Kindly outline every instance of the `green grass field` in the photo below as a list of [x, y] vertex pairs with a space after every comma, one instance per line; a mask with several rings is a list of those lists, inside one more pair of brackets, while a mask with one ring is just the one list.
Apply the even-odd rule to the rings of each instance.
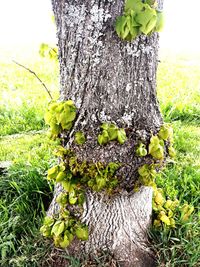
[[[12, 165], [7, 175], [0, 178], [0, 266], [18, 266], [22, 267], [47, 266], [51, 259], [49, 252], [53, 250], [51, 243], [45, 241], [38, 232], [43, 216], [52, 196], [52, 185], [47, 182], [45, 178], [47, 169], [55, 162], [53, 151], [56, 144], [48, 140], [45, 134], [45, 127], [43, 117], [45, 109], [50, 99], [44, 89], [35, 77], [28, 72], [13, 63], [2, 61], [1, 66], [1, 71], [3, 75], [0, 81], [0, 161], [11, 161]], [[152, 230], [150, 234], [158, 260], [158, 266], [176, 267], [197, 267], [200, 263], [200, 241], [199, 237], [200, 229], [200, 213], [199, 209], [200, 197], [200, 92], [200, 75], [199, 70], [200, 62], [185, 60], [180, 58], [176, 60], [161, 60], [158, 71], [158, 95], [162, 112], [166, 121], [172, 123], [175, 134], [175, 145], [177, 152], [177, 156], [173, 162], [171, 161], [158, 177], [157, 182], [158, 186], [163, 188], [166, 194], [171, 198], [178, 197], [182, 203], [190, 203], [194, 205], [195, 210], [189, 221], [185, 223], [177, 222], [177, 227], [171, 230], [163, 229], [162, 231]], [[34, 55], [31, 61], [24, 59], [21, 63], [35, 71], [56, 98], [58, 97], [58, 64], [47, 59], [43, 59]], [[78, 262], [72, 259], [71, 266], [81, 266]]]

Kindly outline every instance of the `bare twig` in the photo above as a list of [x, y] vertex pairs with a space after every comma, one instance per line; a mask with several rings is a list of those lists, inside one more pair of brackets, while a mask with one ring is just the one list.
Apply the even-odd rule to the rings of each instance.
[[40, 82], [45, 89], [46, 91], [49, 95], [52, 100], [53, 98], [50, 92], [44, 83], [38, 76], [35, 72], [23, 65], [19, 63], [14, 60], [13, 61], [14, 63], [25, 69], [35, 76]]
[[52, 51], [56, 54], [57, 54], [57, 52], [55, 48], [51, 48]]

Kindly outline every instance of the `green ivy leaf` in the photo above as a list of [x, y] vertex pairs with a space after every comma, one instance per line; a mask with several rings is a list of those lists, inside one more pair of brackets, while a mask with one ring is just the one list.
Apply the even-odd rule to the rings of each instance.
[[117, 134], [118, 138], [117, 139], [118, 141], [121, 145], [124, 144], [127, 139], [125, 130], [122, 128], [120, 130], [119, 128]]
[[103, 123], [100, 128], [103, 130], [107, 130], [106, 131], [109, 129], [110, 125], [109, 123]]
[[136, 152], [137, 155], [143, 157], [147, 155], [147, 151], [145, 145], [143, 143], [139, 143], [141, 144], [137, 147]]
[[118, 135], [117, 136], [118, 128], [116, 125], [112, 124], [110, 124], [107, 130], [110, 142], [111, 141], [116, 140]]
[[155, 28], [155, 31], [158, 32], [162, 31], [162, 30], [164, 26], [164, 16], [162, 12], [158, 12], [157, 10], [157, 20]]
[[59, 166], [57, 166], [59, 165], [55, 166], [48, 170], [48, 174], [47, 178], [48, 180], [52, 180], [55, 179], [58, 174], [59, 170]]
[[72, 205], [76, 204], [76, 203], [78, 199], [76, 195], [76, 194], [75, 190], [71, 189], [73, 190], [70, 190], [69, 197], [69, 203]]
[[49, 125], [51, 123], [52, 117], [52, 113], [48, 111], [47, 111], [44, 116], [45, 123]]
[[67, 178], [67, 176], [65, 172], [61, 171], [61, 173], [60, 171], [56, 177], [56, 182], [60, 182]]
[[80, 132], [76, 132], [75, 137], [75, 142], [79, 145], [81, 145], [85, 143], [86, 142], [86, 138], [83, 132], [79, 131]]
[[115, 27], [117, 33], [119, 37], [124, 38], [122, 37], [125, 30], [126, 22], [126, 17], [124, 16], [119, 16], [118, 18], [117, 16]]
[[70, 122], [74, 121], [74, 120], [76, 117], [76, 110], [75, 106], [70, 104], [70, 105], [66, 103], [68, 103], [67, 101], [64, 105], [64, 113], [66, 117], [66, 122]]
[[52, 226], [54, 223], [54, 219], [52, 217], [48, 216], [47, 215], [44, 219], [44, 225], [48, 226]]
[[52, 228], [51, 233], [51, 234], [55, 234], [53, 235], [58, 236], [64, 231], [65, 225], [64, 221], [63, 221], [57, 220], [59, 221], [56, 221]]
[[40, 228], [40, 231], [44, 237], [51, 237], [51, 227], [44, 225]]
[[70, 182], [68, 181], [62, 181], [61, 183], [63, 187], [66, 192], [70, 192], [70, 191], [72, 187]]
[[129, 30], [128, 26], [125, 26], [124, 30], [121, 35], [122, 39], [126, 39], [126, 38], [129, 34], [130, 31]]
[[55, 112], [59, 105], [59, 103], [57, 102], [51, 102], [51, 104], [49, 104], [49, 109], [52, 114]]
[[72, 125], [72, 122], [63, 122], [62, 125], [62, 129], [69, 131], [72, 127], [73, 123]]
[[144, 5], [141, 0], [126, 0], [125, 7], [125, 13], [128, 14], [132, 11], [130, 10], [133, 10], [137, 12], [139, 12], [143, 9]]
[[88, 240], [89, 234], [88, 235], [88, 230], [87, 226], [78, 226], [75, 231], [75, 233], [78, 238], [79, 239], [83, 241], [84, 241]]
[[145, 0], [145, 4], [146, 3], [151, 6], [153, 6], [156, 2], [156, 0]]
[[157, 190], [154, 191], [154, 201], [155, 201], [157, 205], [163, 206], [164, 202], [165, 204], [165, 199], [162, 192], [157, 189]]
[[165, 125], [162, 125], [159, 132], [158, 131], [158, 135], [161, 139], [166, 140], [173, 134], [173, 132], [172, 128], [168, 125], [164, 124]]
[[120, 165], [119, 163], [114, 162], [110, 162], [109, 164], [108, 162], [107, 168], [106, 166], [107, 171], [110, 175], [114, 175], [115, 172], [119, 169]]
[[154, 158], [159, 160], [163, 159], [164, 155], [164, 151], [162, 146], [160, 146], [157, 148], [158, 149], [152, 152], [151, 153], [151, 154]]
[[174, 148], [172, 147], [174, 146], [169, 146], [168, 148], [168, 152], [170, 157], [173, 158], [176, 156], [176, 152]]
[[65, 248], [69, 246], [70, 242], [69, 238], [68, 240], [68, 235], [65, 234], [63, 239], [60, 240], [59, 245], [60, 247], [64, 249]]
[[104, 131], [103, 129], [102, 134], [98, 135], [98, 142], [100, 145], [104, 145], [108, 143], [109, 139], [109, 136], [107, 131], [105, 129]]
[[145, 34], [147, 35], [148, 34], [153, 30], [156, 25], [157, 19], [156, 11], [150, 7], [148, 6], [150, 5], [145, 4], [144, 7], [141, 12], [136, 15], [135, 17], [135, 21], [141, 25], [140, 27], [140, 31]]
[[140, 176], [144, 177], [149, 175], [149, 169], [147, 164], [142, 165], [144, 166], [139, 167], [138, 172]]
[[99, 191], [105, 187], [106, 185], [106, 178], [104, 177], [98, 176], [96, 177], [97, 191]]
[[60, 243], [62, 240], [61, 236], [53, 236], [54, 243], [55, 247], [60, 247]]
[[160, 219], [160, 220], [166, 224], [166, 225], [170, 226], [171, 222], [170, 223], [170, 218], [163, 212], [161, 212]]
[[68, 222], [70, 217], [70, 213], [69, 210], [65, 209], [62, 209], [60, 212], [60, 218], [63, 218], [65, 222], [66, 227], [68, 227], [69, 222]]
[[50, 124], [49, 124], [51, 129], [51, 133], [55, 136], [57, 137], [62, 130], [60, 126], [53, 121], [52, 120]]
[[67, 194], [65, 193], [61, 193], [57, 196], [56, 201], [56, 202], [60, 204], [62, 206], [66, 205], [67, 201]]
[[80, 193], [78, 196], [78, 203], [79, 205], [83, 205], [83, 204], [85, 201], [85, 194], [84, 193]]
[[160, 145], [160, 138], [159, 140], [158, 136], [152, 136], [150, 140], [149, 149], [149, 154], [150, 154], [158, 149]]

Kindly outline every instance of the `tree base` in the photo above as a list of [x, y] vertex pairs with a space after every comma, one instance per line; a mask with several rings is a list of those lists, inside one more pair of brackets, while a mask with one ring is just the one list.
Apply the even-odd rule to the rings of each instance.
[[[88, 190], [82, 218], [82, 222], [88, 226], [89, 230], [89, 241], [83, 242], [76, 240], [72, 243], [68, 251], [70, 255], [78, 257], [82, 254], [96, 256], [104, 254], [111, 255], [120, 267], [150, 267], [155, 265], [153, 254], [149, 247], [147, 232], [151, 223], [152, 207], [152, 197], [153, 191], [151, 187], [141, 187], [139, 191], [135, 193], [128, 193], [125, 191], [120, 192], [121, 195], [109, 196], [104, 193], [94, 193]], [[55, 200], [51, 204], [48, 215], [52, 215], [56, 211], [58, 211]], [[54, 200], [58, 193], [56, 192], [54, 196]]]

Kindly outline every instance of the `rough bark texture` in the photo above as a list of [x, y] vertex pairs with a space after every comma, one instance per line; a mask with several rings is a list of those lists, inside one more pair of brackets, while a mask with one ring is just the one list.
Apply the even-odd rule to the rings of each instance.
[[[78, 109], [78, 115], [73, 128], [66, 138], [68, 146], [74, 149], [80, 160], [84, 160], [93, 161], [98, 160], [106, 163], [112, 161], [125, 163], [119, 172], [119, 176], [124, 176], [122, 186], [128, 189], [131, 188], [135, 180], [138, 167], [151, 160], [151, 158], [142, 159], [135, 156], [134, 149], [139, 141], [147, 142], [151, 134], [157, 132], [163, 122], [160, 114], [156, 96], [156, 77], [158, 42], [158, 35], [156, 32], [149, 37], [142, 35], [133, 42], [128, 42], [120, 40], [114, 30], [114, 24], [117, 16], [121, 14], [124, 6], [124, 1], [99, 0], [87, 1], [72, 1], [53, 1], [53, 6], [57, 24], [60, 66], [61, 94], [61, 99], [72, 99], [75, 103]], [[97, 145], [97, 136], [100, 132], [100, 123], [105, 122], [115, 122], [118, 126], [126, 129], [128, 140], [125, 145], [122, 146], [115, 142], [109, 143], [106, 148]], [[85, 132], [87, 136], [87, 143], [83, 146], [76, 146], [73, 142], [73, 135], [77, 130], [81, 130]]]
[[[146, 227], [149, 225], [152, 208], [151, 202], [152, 196], [152, 189], [144, 186], [139, 192], [128, 196], [127, 192], [123, 192], [117, 197], [110, 199], [106, 196], [100, 196], [87, 193], [87, 199], [82, 220], [89, 226], [90, 232], [89, 239], [85, 246], [86, 251], [89, 252], [98, 251], [102, 249], [112, 251], [116, 259], [122, 264], [126, 263], [125, 266], [145, 266], [144, 262], [147, 260], [144, 256], [148, 252], [145, 241], [146, 241]], [[145, 259], [144, 260], [141, 265], [141, 258]]]
[[[111, 253], [120, 266], [129, 267], [147, 267], [155, 266], [154, 257], [148, 246], [147, 230], [151, 222], [152, 206], [152, 196], [153, 190], [149, 187], [142, 187], [138, 192], [133, 194], [126, 191], [122, 191], [119, 196], [108, 196], [103, 193], [94, 194], [93, 192], [89, 191], [87, 193], [87, 199], [84, 205], [84, 211], [82, 215], [82, 222], [89, 226], [89, 241], [82, 243], [75, 241], [72, 245], [69, 251], [75, 256], [79, 257], [83, 251], [88, 254], [97, 254], [102, 251], [106, 253]], [[55, 191], [54, 198], [48, 212], [48, 216], [59, 213], [59, 206], [55, 200], [56, 198], [63, 189], [58, 185]]]
[[[120, 184], [123, 189], [120, 195], [109, 198], [104, 194], [95, 194], [88, 191], [82, 219], [89, 227], [90, 239], [80, 246], [87, 252], [94, 253], [98, 250], [107, 249], [120, 261], [120, 266], [151, 266], [153, 262], [148, 250], [146, 233], [150, 222], [152, 189], [144, 187], [135, 195], [131, 190], [136, 179], [138, 167], [146, 163], [151, 163], [151, 157], [140, 158], [135, 155], [134, 150], [139, 141], [148, 142], [152, 133], [156, 133], [162, 124], [162, 120], [159, 109], [156, 94], [156, 78], [158, 42], [158, 33], [148, 36], [141, 35], [133, 42], [122, 41], [117, 37], [113, 26], [117, 16], [122, 14], [124, 1], [118, 0], [52, 0], [53, 8], [56, 20], [58, 35], [59, 58], [60, 62], [61, 99], [72, 99], [78, 109], [77, 118], [71, 131], [63, 137], [65, 144], [75, 151], [80, 161], [85, 160], [95, 162], [99, 161], [107, 163], [112, 161], [121, 162], [122, 166], [118, 173], [121, 178]], [[102, 122], [113, 122], [126, 129], [128, 140], [124, 145], [120, 145], [116, 142], [112, 142], [104, 147], [97, 145], [97, 136], [100, 132], [100, 126]], [[87, 136], [87, 143], [82, 146], [76, 146], [73, 141], [73, 135], [78, 130], [83, 131]], [[55, 190], [55, 196], [48, 213], [53, 215], [59, 208], [55, 202], [56, 195], [62, 190], [58, 185]], [[159, 1], [159, 9], [162, 9], [162, 1]]]

